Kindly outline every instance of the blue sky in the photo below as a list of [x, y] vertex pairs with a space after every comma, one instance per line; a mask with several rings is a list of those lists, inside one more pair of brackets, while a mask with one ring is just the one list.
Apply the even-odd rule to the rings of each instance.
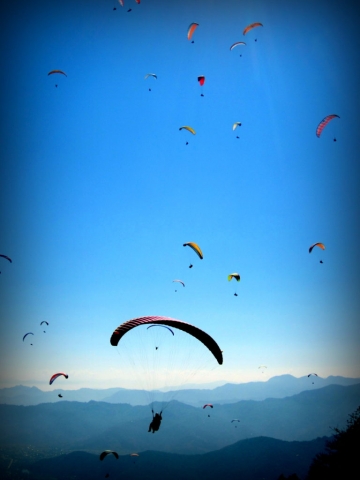
[[[286, 373], [302, 376], [314, 371], [325, 377], [329, 375], [360, 376], [359, 275], [359, 172], [358, 97], [360, 36], [353, 2], [327, 1], [200, 1], [126, 0], [124, 9], [115, 1], [21, 1], [1, 6], [2, 75], [0, 81], [2, 96], [0, 214], [0, 252], [14, 259], [11, 265], [3, 259], [0, 270], [1, 360], [6, 366], [0, 378], [0, 387], [21, 384], [47, 389], [48, 379], [56, 370], [69, 373], [66, 388], [127, 386], [109, 339], [113, 330], [125, 320], [144, 315], [166, 315], [197, 325], [214, 337], [224, 352], [224, 364], [203, 380], [252, 381]], [[339, 114], [317, 139], [314, 131], [322, 118], [331, 113]], [[196, 241], [205, 255], [202, 261], [182, 243]], [[190, 22], [200, 23], [190, 43], [185, 36]], [[327, 250], [308, 253], [309, 246], [317, 241], [325, 243]], [[243, 36], [243, 27], [255, 21], [264, 25]], [[227, 282], [227, 275], [235, 271], [241, 274], [241, 283]], [[34, 331], [33, 347], [21, 339], [27, 331]], [[174, 278], [181, 278], [187, 286], [175, 293]], [[63, 69], [68, 76], [46, 75], [52, 69]], [[184, 124], [194, 127], [196, 135], [178, 129]], [[229, 51], [229, 46], [241, 40], [248, 45]], [[42, 320], [50, 322], [45, 335], [39, 325]], [[156, 73], [159, 78], [143, 80], [148, 72]], [[196, 77], [206, 76], [205, 86], [200, 87]], [[262, 363], [269, 367], [262, 375], [257, 368]], [[243, 122], [233, 133], [232, 123]]]

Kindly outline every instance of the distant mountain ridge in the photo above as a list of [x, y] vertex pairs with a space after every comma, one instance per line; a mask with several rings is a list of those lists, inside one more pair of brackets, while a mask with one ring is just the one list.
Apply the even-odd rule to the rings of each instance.
[[[290, 375], [282, 375], [270, 378], [267, 382], [253, 382], [238, 384], [229, 383], [212, 389], [192, 389], [176, 390], [167, 392], [155, 391], [153, 395], [154, 401], [166, 401], [173, 399], [194, 406], [201, 406], [206, 403], [219, 403], [224, 404], [233, 403], [243, 400], [264, 400], [268, 398], [282, 398], [294, 395], [307, 390], [315, 390], [332, 384], [346, 386], [360, 383], [360, 378], [350, 378], [338, 376], [330, 376], [326, 378], [316, 377], [303, 377], [297, 378]], [[57, 396], [60, 392], [66, 400], [83, 402], [96, 401], [102, 401], [110, 403], [127, 403], [134, 406], [139, 405], [148, 405], [149, 397], [146, 391], [120, 388], [100, 389], [83, 388], [78, 390], [70, 390], [56, 389], [51, 392], [45, 392], [35, 387], [17, 386], [13, 387], [0, 389], [0, 404], [24, 405], [24, 406], [63, 401]]]
[[[129, 456], [121, 456], [117, 461], [112, 455], [100, 463], [99, 455], [78, 451], [68, 454], [44, 459], [31, 463], [25, 458], [12, 468], [15, 474], [22, 469], [26, 469], [33, 479], [49, 480], [54, 478], [55, 471], [57, 480], [63, 480], [73, 478], [92, 480], [103, 478], [107, 474], [112, 478], [125, 478], [129, 480], [151, 480], [155, 478], [159, 480], [184, 480], [198, 480], [202, 478], [209, 480], [217, 480], [222, 477], [231, 480], [277, 480], [281, 473], [287, 476], [295, 473], [301, 478], [305, 477], [313, 458], [325, 448], [326, 438], [320, 438], [307, 442], [287, 442], [266, 437], [259, 437], [251, 439], [239, 441], [225, 448], [201, 455], [188, 455], [164, 453], [155, 451], [140, 451], [135, 460]], [[4, 475], [10, 473], [4, 469], [9, 463], [8, 459], [3, 468]]]
[[[154, 450], [171, 453], [196, 454], [210, 452], [232, 444], [240, 440], [263, 436], [286, 441], [307, 441], [319, 437], [332, 435], [331, 427], [345, 428], [348, 415], [360, 405], [360, 384], [346, 386], [332, 385], [281, 399], [270, 398], [262, 401], [245, 400], [231, 404], [214, 404], [214, 408], [205, 410], [175, 401], [168, 404], [163, 413], [163, 419], [160, 431], [155, 434], [148, 433], [148, 428], [151, 418], [150, 406], [131, 406], [127, 404], [114, 404], [92, 401], [87, 403], [69, 402], [50, 403], [32, 406], [0, 405], [0, 445], [30, 445], [34, 448], [59, 448], [66, 452], [81, 450], [95, 453], [102, 449], [111, 448], [123, 454], [135, 451]], [[161, 405], [154, 404], [155, 411], [160, 411]], [[232, 423], [233, 418], [241, 421]]]

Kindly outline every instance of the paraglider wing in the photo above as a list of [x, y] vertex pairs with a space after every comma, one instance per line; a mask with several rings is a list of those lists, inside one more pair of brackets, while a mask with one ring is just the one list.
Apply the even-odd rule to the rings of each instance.
[[254, 28], [256, 27], [263, 26], [261, 23], [257, 22], [256, 22], [254, 23], [253, 23], [249, 25], [244, 29], [243, 34], [244, 35]]
[[139, 457], [139, 454], [135, 453], [133, 453], [129, 455], [135, 457], [133, 456], [138, 457]]
[[230, 51], [234, 49], [236, 47], [240, 45], [244, 45], [245, 47], [246, 43], [244, 42], [241, 41], [237, 42], [232, 45], [231, 44]]
[[28, 335], [30, 334], [33, 335], [35, 334], [31, 332], [26, 333], [23, 337], [23, 342], [27, 336]]
[[101, 461], [108, 455], [111, 454], [113, 454], [117, 460], [119, 457], [118, 453], [114, 451], [108, 450], [103, 451], [100, 455], [100, 457], [99, 457]]
[[43, 321], [39, 324], [42, 325], [44, 323], [46, 323], [48, 325], [50, 324], [46, 321]]
[[203, 410], [204, 409], [207, 407], [213, 408], [213, 405], [211, 404], [206, 404], [203, 406]]
[[64, 373], [60, 372], [55, 374], [50, 378], [49, 385], [53, 385], [52, 384], [59, 376], [63, 376], [67, 379], [68, 379], [68, 375]]
[[119, 0], [120, 5], [123, 7], [124, 5], [124, 1], [123, 0]]
[[188, 29], [187, 36], [188, 40], [190, 40], [191, 39], [193, 34], [195, 30], [198, 26], [200, 24], [195, 23], [191, 23]]
[[207, 347], [220, 365], [223, 363], [223, 359], [222, 352], [213, 338], [205, 332], [190, 324], [169, 317], [151, 316], [141, 317], [133, 319], [122, 324], [117, 328], [116, 328], [111, 337], [110, 342], [112, 346], [117, 346], [121, 338], [130, 330], [138, 326], [149, 324], [157, 324], [164, 325], [181, 330], [191, 335], [197, 339]]
[[140, 4], [140, 0], [135, 0], [137, 4]]
[[191, 247], [198, 255], [200, 259], [203, 259], [203, 255], [201, 250], [199, 246], [196, 243], [192, 242], [188, 242], [183, 244], [184, 247], [187, 246]]
[[168, 327], [164, 325], [158, 324], [153, 324], [155, 325], [151, 325], [148, 327], [146, 328], [148, 329], [152, 327], [161, 327], [165, 328], [171, 332], [174, 337], [174, 332]]
[[315, 243], [309, 247], [309, 253], [311, 253], [314, 247], [317, 246], [323, 250], [325, 250], [325, 245], [323, 243], [317, 242], [319, 243]]
[[198, 76], [198, 81], [201, 87], [202, 86], [203, 86], [205, 82], [205, 76]]
[[228, 278], [228, 281], [231, 281], [232, 279], [233, 278], [237, 280], [239, 283], [240, 279], [240, 275], [237, 273], [231, 273], [233, 274], [229, 274], [227, 278]]
[[320, 137], [321, 134], [326, 125], [333, 119], [336, 118], [340, 118], [339, 116], [335, 114], [331, 114], [331, 115], [326, 116], [319, 124], [316, 129], [316, 136], [319, 137]]
[[11, 258], [5, 255], [1, 254], [0, 253], [0, 257], [7, 259], [11, 264], [12, 262]]
[[173, 280], [173, 282], [177, 282], [182, 284], [183, 286], [184, 288], [185, 286], [185, 285], [183, 281], [179, 280]]
[[233, 419], [231, 422], [231, 423], [236, 422], [240, 422], [240, 420], [238, 419]]
[[311, 373], [306, 376], [309, 377], [312, 375], [319, 376], [315, 373]]
[[146, 74], [144, 78], [146, 79], [150, 76], [155, 78], [156, 79], [157, 79], [157, 75], [153, 73], [150, 73]]
[[195, 130], [192, 127], [188, 126], [183, 126], [178, 129], [180, 130], [184, 129], [187, 130], [194, 135], [196, 134]]
[[235, 122], [232, 127], [233, 131], [239, 126], [241, 126], [241, 122]]
[[64, 71], [60, 70], [53, 70], [49, 72], [48, 75], [57, 74], [62, 74], [66, 76], [67, 78], [67, 74]]

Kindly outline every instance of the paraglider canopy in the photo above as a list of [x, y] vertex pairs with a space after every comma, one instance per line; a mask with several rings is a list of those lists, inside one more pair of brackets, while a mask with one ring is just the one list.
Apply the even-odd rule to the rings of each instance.
[[319, 138], [323, 130], [329, 122], [335, 118], [341, 118], [336, 114], [332, 114], [327, 116], [319, 123], [319, 124], [316, 129], [316, 136]]
[[55, 374], [50, 378], [49, 385], [53, 385], [52, 384], [59, 376], [63, 376], [67, 379], [68, 379], [68, 375], [62, 372], [60, 372]]
[[188, 242], [183, 244], [184, 247], [188, 246], [190, 247], [196, 252], [200, 259], [203, 259], [203, 255], [201, 250], [199, 246], [199, 245], [195, 244], [197, 243], [192, 242]]
[[203, 410], [204, 409], [207, 407], [213, 408], [213, 405], [211, 404], [206, 404], [203, 406]]
[[155, 77], [153, 78], [157, 79], [157, 75], [153, 73], [150, 73], [146, 74], [144, 78], [147, 79], [149, 77]]
[[201, 75], [202, 76], [198, 76], [198, 81], [201, 87], [202, 86], [203, 86], [205, 82], [205, 76]]
[[316, 248], [316, 246], [322, 249], [323, 250], [325, 250], [325, 245], [323, 243], [317, 242], [319, 243], [315, 243], [309, 247], [309, 252], [310, 254], [315, 246]]
[[4, 258], [10, 262], [11, 264], [12, 262], [11, 258], [5, 255], [1, 254], [0, 253], [0, 257]]
[[57, 74], [61, 74], [67, 77], [67, 75], [64, 71], [60, 70], [53, 70], [49, 72], [48, 75]]
[[99, 457], [101, 461], [108, 455], [111, 454], [113, 454], [117, 460], [119, 457], [118, 453], [114, 451], [108, 450], [103, 451], [100, 455], [100, 457]]
[[26, 333], [23, 337], [23, 342], [27, 336], [30, 335], [34, 335], [34, 333], [30, 332]]
[[239, 126], [241, 126], [241, 122], [235, 122], [232, 127], [233, 131]]
[[240, 275], [237, 273], [231, 273], [233, 274], [229, 274], [227, 278], [228, 278], [228, 281], [231, 281], [233, 278], [236, 279], [239, 283], [240, 279]]
[[188, 131], [194, 135], [196, 134], [195, 130], [191, 127], [189, 126], [182, 126], [179, 128], [180, 132], [183, 128], [184, 129]]
[[247, 35], [245, 34], [247, 33], [251, 30], [256, 27], [263, 26], [261, 23], [257, 22], [250, 24], [246, 27], [245, 28], [243, 31], [243, 35]]
[[141, 317], [125, 322], [115, 329], [110, 339], [111, 346], [117, 346], [119, 342], [126, 333], [135, 328], [141, 325], [154, 324], [158, 324], [181, 330], [196, 338], [198, 340], [209, 349], [220, 365], [223, 363], [223, 359], [222, 352], [213, 338], [205, 332], [190, 324], [169, 317], [151, 316]]
[[230, 51], [234, 49], [234, 48], [238, 46], [243, 45], [245, 46], [246, 44], [245, 42], [239, 41], [240, 42], [235, 42], [232, 46], [231, 44]]
[[192, 23], [191, 23], [188, 29], [187, 36], [188, 40], [191, 40], [193, 34], [195, 30], [199, 25], [199, 24], [194, 22]]

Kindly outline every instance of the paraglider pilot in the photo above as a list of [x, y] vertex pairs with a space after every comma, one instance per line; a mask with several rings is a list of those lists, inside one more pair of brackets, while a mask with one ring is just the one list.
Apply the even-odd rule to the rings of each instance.
[[159, 430], [161, 424], [162, 416], [161, 414], [162, 412], [154, 414], [154, 413], [153, 409], [152, 412], [153, 418], [151, 423], [150, 423], [148, 432], [150, 432], [154, 433]]

